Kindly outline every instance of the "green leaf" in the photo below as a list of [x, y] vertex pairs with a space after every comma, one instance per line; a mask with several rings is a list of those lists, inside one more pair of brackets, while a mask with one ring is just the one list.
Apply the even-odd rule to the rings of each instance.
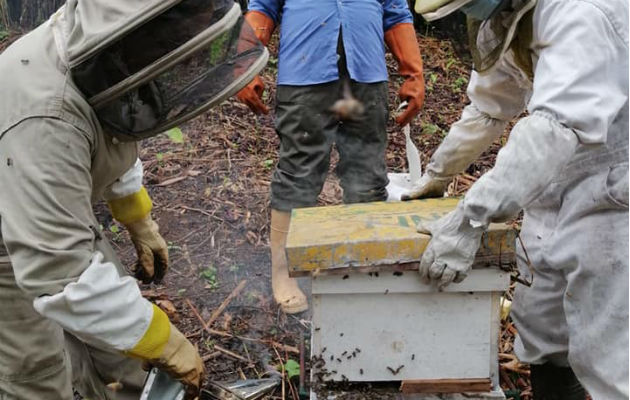
[[437, 125], [429, 123], [424, 123], [424, 121], [421, 125], [422, 132], [423, 134], [434, 135], [440, 132], [441, 130]]
[[166, 132], [166, 134], [170, 139], [173, 143], [183, 143], [184, 141], [183, 133], [180, 128], [176, 127], [175, 127]]
[[273, 166], [274, 162], [273, 159], [267, 159], [262, 162], [263, 167], [269, 169]]
[[118, 233], [119, 233], [119, 227], [116, 225], [111, 225], [109, 228], [110, 231], [115, 234]]
[[289, 379], [290, 379], [296, 376], [299, 376], [300, 372], [300, 368], [299, 364], [295, 361], [291, 359], [288, 359], [284, 366], [284, 368], [286, 372]]
[[5, 30], [0, 30], [0, 40], [3, 40], [9, 36], [9, 32]]
[[217, 270], [214, 266], [210, 266], [200, 272], [200, 276], [207, 282], [206, 287], [210, 289], [214, 289], [218, 288], [219, 284], [217, 276]]

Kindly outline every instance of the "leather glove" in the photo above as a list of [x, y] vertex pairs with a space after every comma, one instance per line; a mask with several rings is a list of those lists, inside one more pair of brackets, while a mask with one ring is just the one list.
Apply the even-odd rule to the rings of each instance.
[[385, 41], [398, 63], [399, 67], [399, 72], [405, 79], [399, 91], [399, 96], [402, 101], [407, 101], [409, 106], [396, 118], [396, 122], [403, 126], [409, 123], [420, 111], [423, 105], [425, 96], [425, 90], [422, 61], [417, 40], [412, 23], [400, 23], [389, 29], [385, 34]]
[[[260, 77], [256, 76], [249, 84], [240, 91], [236, 95], [239, 100], [246, 105], [256, 114], [267, 114], [269, 110], [262, 101], [262, 95], [264, 91], [264, 83]], [[262, 12], [256, 11], [250, 11], [245, 15], [245, 19], [254, 31], [255, 35], [263, 45], [267, 46], [275, 27], [275, 23], [272, 19]]]
[[407, 200], [427, 198], [438, 198], [443, 197], [448, 185], [451, 180], [449, 179], [443, 179], [432, 177], [426, 172], [413, 186], [410, 190], [401, 195], [401, 200], [405, 201]]
[[167, 244], [159, 232], [159, 228], [156, 222], [148, 215], [142, 219], [125, 225], [129, 233], [138, 255], [138, 259], [134, 273], [136, 278], [147, 284], [153, 282], [160, 283], [167, 272], [169, 263]]
[[269, 111], [268, 107], [264, 104], [262, 100], [262, 96], [264, 91], [264, 84], [262, 80], [259, 76], [256, 76], [250, 83], [237, 93], [237, 97], [241, 102], [249, 107], [251, 111], [257, 114], [267, 114]]
[[171, 330], [169, 338], [161, 355], [156, 359], [147, 361], [152, 365], [167, 373], [175, 379], [181, 382], [186, 388], [187, 398], [193, 399], [198, 396], [205, 371], [203, 362], [197, 350], [194, 346], [176, 327], [171, 324]]
[[154, 282], [159, 283], [163, 278], [168, 268], [168, 251], [166, 242], [159, 233], [158, 225], [151, 219], [150, 212], [153, 204], [146, 190], [143, 186], [139, 191], [122, 198], [110, 200], [108, 204], [114, 218], [126, 227], [137, 252], [138, 258], [137, 264], [134, 272], [136, 277], [146, 283]]
[[187, 399], [193, 399], [198, 396], [205, 372], [203, 362], [196, 348], [168, 319], [165, 313], [153, 304], [153, 318], [146, 332], [134, 348], [125, 354], [141, 359], [146, 363], [165, 372], [185, 386]]
[[459, 283], [465, 278], [472, 265], [479, 246], [484, 229], [480, 224], [473, 222], [464, 215], [463, 202], [460, 202], [455, 210], [435, 222], [428, 224], [418, 224], [418, 232], [433, 235], [422, 256], [419, 269], [421, 279], [425, 284], [434, 283], [441, 290], [452, 282]]

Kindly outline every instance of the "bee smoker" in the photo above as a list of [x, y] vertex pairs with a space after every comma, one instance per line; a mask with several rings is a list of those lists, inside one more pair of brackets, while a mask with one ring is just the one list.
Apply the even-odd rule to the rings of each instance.
[[[199, 400], [257, 400], [269, 393], [281, 382], [277, 379], [252, 379], [250, 380], [242, 380], [234, 382], [211, 382], [207, 385], [207, 389], [201, 389]], [[141, 395], [140, 400], [183, 400], [185, 393], [183, 385], [158, 369], [153, 368], [148, 375]]]

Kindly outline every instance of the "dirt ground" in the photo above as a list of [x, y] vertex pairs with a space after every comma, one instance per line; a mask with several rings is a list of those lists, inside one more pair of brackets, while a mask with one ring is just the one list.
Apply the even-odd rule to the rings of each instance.
[[[208, 113], [181, 127], [183, 138], [162, 136], [143, 141], [141, 155], [145, 170], [145, 183], [154, 202], [153, 215], [169, 245], [171, 265], [163, 285], [142, 286], [145, 296], [166, 310], [180, 329], [198, 346], [205, 363], [209, 380], [230, 380], [276, 376], [283, 378], [284, 384], [271, 395], [270, 399], [295, 399], [299, 397], [298, 378], [287, 380], [283, 368], [289, 359], [299, 362], [301, 340], [307, 357], [305, 372], [308, 389], [310, 316], [308, 312], [295, 316], [284, 315], [273, 302], [270, 285], [270, 258], [268, 250], [269, 218], [269, 184], [277, 159], [278, 140], [273, 125], [273, 112], [265, 116], [256, 116], [233, 98]], [[418, 36], [424, 61], [427, 90], [424, 110], [411, 126], [412, 137], [421, 152], [424, 165], [468, 102], [465, 92], [471, 66], [453, 50], [453, 44], [447, 39]], [[501, 355], [501, 384], [510, 399], [531, 399], [527, 368], [517, 363], [512, 355], [512, 344], [515, 328], [508, 321], [502, 328]], [[127, 266], [132, 267], [135, 261], [135, 252], [123, 227], [112, 220], [104, 204], [98, 204], [94, 209], [105, 232]], [[390, 117], [387, 163], [391, 173], [406, 170], [405, 137]], [[451, 194], [462, 194], [493, 162], [500, 143], [496, 144], [452, 183]], [[277, 69], [275, 39], [270, 46], [272, 57], [263, 75], [267, 87], [266, 104], [273, 110], [275, 94], [274, 86]], [[320, 205], [337, 204], [341, 202], [341, 188], [331, 172], [320, 198]], [[388, 53], [388, 65], [390, 72], [390, 111], [398, 105], [397, 90], [401, 80], [396, 71], [396, 64]], [[361, 386], [345, 397], [350, 399], [375, 398], [381, 391], [369, 386]], [[242, 291], [221, 311], [221, 305], [241, 282]], [[13, 36], [0, 40], [0, 50], [11, 40]], [[395, 398], [391, 395], [379, 394], [377, 398]], [[300, 282], [308, 292], [308, 281]], [[337, 160], [333, 155], [332, 171]]]

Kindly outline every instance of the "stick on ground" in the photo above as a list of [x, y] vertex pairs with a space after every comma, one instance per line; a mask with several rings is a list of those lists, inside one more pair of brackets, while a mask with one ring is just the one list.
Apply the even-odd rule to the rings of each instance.
[[247, 280], [242, 280], [235, 288], [225, 299], [221, 304], [212, 314], [208, 321], [204, 323], [204, 329], [208, 329], [216, 320], [222, 313], [229, 304], [243, 289], [247, 285]]

